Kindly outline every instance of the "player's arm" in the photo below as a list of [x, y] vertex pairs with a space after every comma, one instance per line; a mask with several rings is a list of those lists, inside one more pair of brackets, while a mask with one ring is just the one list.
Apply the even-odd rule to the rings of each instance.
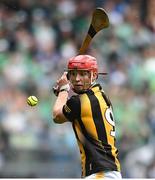
[[[56, 101], [58, 102], [59, 109], [58, 107], [59, 110], [58, 111], [61, 109], [61, 111], [57, 113], [57, 115], [54, 121], [54, 122], [58, 123], [62, 123], [68, 121], [73, 122], [74, 120], [79, 118], [80, 116], [80, 101], [79, 96], [72, 96], [69, 100], [67, 97], [66, 101], [67, 100], [65, 104], [64, 104], [65, 100], [63, 98], [63, 102], [62, 104], [62, 99], [60, 98], [60, 99], [61, 102]], [[64, 94], [61, 94], [64, 92], [60, 92], [58, 97], [66, 98], [65, 97], [65, 91]], [[60, 108], [60, 104], [61, 104], [61, 108]], [[63, 103], [64, 105], [62, 105]]]
[[55, 123], [63, 123], [67, 121], [68, 121], [66, 117], [64, 116], [63, 111], [63, 106], [66, 104], [68, 96], [68, 92], [66, 91], [61, 91], [63, 92], [59, 92], [59, 93], [53, 108], [53, 119]]
[[61, 77], [57, 82], [58, 88], [59, 86], [60, 92], [58, 94], [56, 101], [53, 108], [53, 119], [55, 123], [63, 123], [67, 121], [67, 118], [64, 116], [63, 111], [63, 107], [66, 103], [68, 98], [69, 84], [69, 83], [66, 76], [66, 72], [64, 72], [64, 73]]

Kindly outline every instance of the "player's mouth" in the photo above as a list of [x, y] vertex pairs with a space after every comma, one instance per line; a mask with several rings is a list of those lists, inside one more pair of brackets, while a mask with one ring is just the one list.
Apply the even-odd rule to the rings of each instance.
[[75, 84], [74, 87], [83, 87], [83, 85], [77, 84]]

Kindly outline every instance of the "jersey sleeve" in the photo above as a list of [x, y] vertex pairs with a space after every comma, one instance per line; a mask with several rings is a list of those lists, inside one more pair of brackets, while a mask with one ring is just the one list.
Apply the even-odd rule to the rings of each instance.
[[78, 96], [72, 96], [66, 103], [63, 107], [63, 113], [66, 118], [70, 121], [72, 122], [73, 120], [78, 118], [79, 116], [80, 118], [80, 100]]

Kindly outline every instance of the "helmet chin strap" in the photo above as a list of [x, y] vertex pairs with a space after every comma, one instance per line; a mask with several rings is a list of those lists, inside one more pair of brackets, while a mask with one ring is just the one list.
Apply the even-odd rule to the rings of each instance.
[[91, 78], [90, 76], [91, 83], [91, 87], [95, 82], [95, 80], [93, 80], [93, 71], [89, 72], [91, 73]]
[[90, 84], [88, 83], [84, 83], [84, 88], [85, 86], [85, 85], [89, 85], [89, 87], [83, 90], [85, 90], [85, 91], [90, 88], [96, 83], [94, 79], [93, 81], [93, 71], [89, 72], [91, 73], [90, 76], [91, 74], [90, 79]]

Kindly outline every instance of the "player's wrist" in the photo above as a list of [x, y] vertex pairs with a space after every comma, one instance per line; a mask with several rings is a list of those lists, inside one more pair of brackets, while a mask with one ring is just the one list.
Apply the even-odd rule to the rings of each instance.
[[65, 91], [69, 92], [70, 88], [69, 84], [64, 84], [66, 85], [61, 86], [59, 92]]

